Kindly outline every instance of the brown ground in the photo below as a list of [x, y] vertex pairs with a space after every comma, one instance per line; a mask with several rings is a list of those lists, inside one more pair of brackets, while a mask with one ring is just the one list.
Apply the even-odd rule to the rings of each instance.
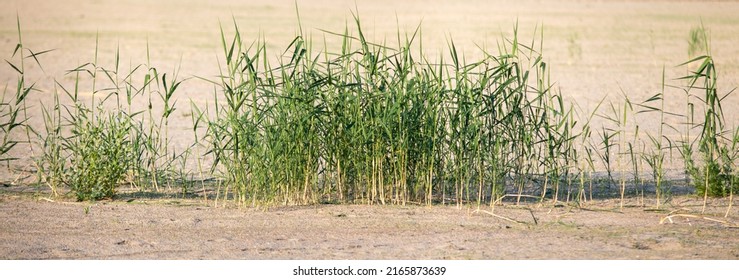
[[699, 215], [702, 201], [691, 197], [676, 197], [670, 206], [659, 211], [643, 207], [628, 207], [619, 212], [617, 200], [606, 200], [589, 203], [581, 208], [563, 205], [497, 206], [493, 212], [486, 206], [479, 213], [472, 207], [437, 206], [321, 205], [264, 209], [224, 207], [212, 207], [213, 203], [189, 199], [167, 199], [125, 198], [120, 200], [85, 203], [66, 201], [52, 201], [37, 193], [13, 190], [0, 192], [0, 212], [4, 215], [0, 235], [0, 256], [5, 259], [721, 259], [738, 260], [739, 254], [737, 207], [733, 208], [729, 218], [723, 218], [728, 200], [711, 200], [706, 214]]
[[[659, 221], [671, 212], [699, 214], [701, 202], [690, 197], [677, 197], [666, 212], [656, 212], [640, 207], [628, 207], [619, 213], [613, 200], [598, 201], [581, 208], [528, 205], [537, 220], [535, 224], [529, 209], [511, 206], [495, 208], [495, 214], [522, 222], [512, 222], [484, 213], [452, 207], [324, 205], [263, 210], [223, 208], [188, 199], [135, 199], [85, 204], [51, 198], [57, 202], [46, 201], [48, 194], [30, 195], [13, 189], [33, 179], [34, 166], [29, 155], [38, 156], [39, 152], [21, 143], [10, 155], [22, 157], [8, 168], [0, 168], [0, 181], [15, 187], [0, 187], [0, 258], [14, 259], [80, 258], [97, 259], [252, 258], [403, 259], [429, 258], [476, 259], [642, 259], [739, 259], [735, 210], [725, 219], [727, 200], [712, 201], [706, 215], [729, 223], [683, 216], [661, 225]], [[511, 36], [513, 26], [518, 20], [522, 40], [529, 41], [536, 26], [544, 25], [544, 55], [552, 71], [552, 80], [566, 99], [577, 102], [586, 116], [604, 96], [620, 102], [622, 90], [633, 101], [644, 100], [659, 91], [663, 65], [666, 69], [668, 84], [681, 84], [673, 79], [685, 74], [685, 68], [673, 67], [687, 60], [687, 42], [690, 29], [703, 23], [711, 34], [711, 47], [719, 72], [719, 91], [726, 93], [739, 84], [739, 38], [737, 34], [739, 3], [735, 1], [515, 1], [437, 1], [411, 0], [333, 1], [299, 1], [303, 29], [321, 43], [325, 34], [318, 29], [342, 31], [347, 20], [351, 26], [351, 11], [358, 8], [367, 36], [374, 41], [393, 40], [397, 28], [410, 32], [422, 20], [424, 47], [429, 55], [446, 48], [449, 37], [471, 59], [481, 54], [476, 44], [494, 50], [502, 35]], [[39, 103], [50, 104], [55, 80], [69, 88], [74, 81], [64, 72], [93, 59], [98, 34], [100, 64], [111, 69], [118, 46], [124, 70], [146, 62], [146, 45], [150, 47], [152, 65], [167, 73], [180, 66], [180, 78], [217, 76], [220, 53], [219, 20], [230, 35], [232, 17], [238, 22], [247, 43], [263, 35], [267, 40], [270, 55], [277, 57], [296, 35], [295, 1], [213, 1], [75, 0], [66, 1], [8, 0], [0, 11], [0, 56], [9, 60], [17, 41], [16, 14], [21, 18], [24, 46], [36, 51], [56, 49], [40, 58], [43, 70], [31, 63], [26, 66], [29, 80], [40, 90], [30, 96], [29, 123], [37, 129], [43, 128]], [[212, 102], [212, 86], [195, 78], [183, 83], [176, 97], [179, 105], [170, 122], [173, 145], [180, 150], [194, 141], [190, 123], [190, 100], [201, 107]], [[739, 97], [736, 93], [724, 101], [728, 127], [739, 125]], [[681, 91], [668, 89], [667, 107], [673, 112], [685, 112]], [[7, 84], [11, 92], [18, 76], [6, 65], [0, 68], [0, 88]], [[637, 118], [643, 132], [654, 126], [654, 115]], [[336, 46], [337, 37], [327, 36], [328, 46]], [[631, 200], [628, 205], [641, 205]]]

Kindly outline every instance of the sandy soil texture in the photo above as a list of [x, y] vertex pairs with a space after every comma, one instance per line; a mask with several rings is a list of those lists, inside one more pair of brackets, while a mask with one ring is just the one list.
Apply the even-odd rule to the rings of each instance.
[[727, 200], [712, 200], [707, 211], [700, 215], [702, 201], [689, 197], [676, 197], [671, 206], [660, 210], [641, 207], [630, 207], [618, 210], [618, 201], [604, 200], [577, 207], [561, 205], [557, 207], [539, 205], [484, 207], [478, 212], [475, 207], [433, 206], [329, 205], [240, 209], [207, 206], [202, 200], [129, 198], [122, 200], [81, 203], [66, 201], [50, 201], [27, 192], [3, 191], [0, 195], [0, 213], [4, 214], [0, 234], [0, 255], [4, 259], [721, 259], [738, 260], [739, 254], [737, 207], [724, 219]]

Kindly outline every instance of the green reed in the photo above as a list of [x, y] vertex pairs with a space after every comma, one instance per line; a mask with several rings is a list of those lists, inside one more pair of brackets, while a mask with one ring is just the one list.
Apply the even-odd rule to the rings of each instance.
[[[74, 79], [73, 85], [56, 82], [54, 102], [41, 110], [45, 125], [38, 135], [43, 154], [37, 161], [41, 180], [55, 192], [62, 186], [71, 189], [79, 199], [98, 199], [113, 196], [119, 186], [126, 184], [139, 191], [163, 192], [175, 185], [186, 195], [199, 179], [204, 199], [208, 199], [205, 179], [216, 178], [215, 202], [232, 201], [239, 205], [299, 204], [344, 202], [374, 204], [441, 204], [493, 206], [506, 200], [521, 203], [531, 198], [542, 203], [582, 203], [602, 195], [593, 190], [593, 184], [610, 186], [619, 185], [620, 208], [625, 206], [629, 168], [633, 171], [633, 186], [639, 184], [642, 161], [651, 169], [658, 207], [670, 192], [664, 187], [666, 154], [674, 146], [662, 127], [677, 128], [666, 121], [665, 92], [664, 70], [661, 92], [640, 103], [611, 103], [601, 112], [602, 100], [591, 113], [578, 111], [549, 80], [550, 67], [543, 58], [543, 29], [528, 43], [521, 43], [516, 25], [511, 38], [502, 38], [494, 51], [482, 47], [483, 58], [469, 59], [449, 38], [446, 51], [431, 59], [424, 54], [421, 26], [409, 33], [397, 32], [397, 44], [370, 41], [357, 15], [341, 32], [324, 31], [323, 44], [317, 44], [301, 30], [277, 57], [269, 52], [264, 38], [247, 41], [234, 20], [232, 35], [220, 28], [221, 57], [219, 73], [212, 77], [196, 77], [213, 84], [212, 102], [200, 107], [190, 100], [190, 116], [195, 141], [179, 152], [174, 149], [169, 124], [178, 108], [178, 92], [185, 84], [176, 70], [163, 74], [149, 63], [121, 67], [119, 50], [111, 67], [100, 65], [96, 49], [95, 59], [68, 72]], [[685, 79], [688, 101], [701, 100], [707, 116], [699, 123], [692, 122], [692, 112], [686, 116], [686, 135], [679, 141], [685, 164], [699, 193], [705, 196], [733, 196], [736, 184], [737, 132], [729, 137], [716, 88], [715, 66], [709, 54], [688, 61], [702, 64]], [[640, 133], [637, 117], [659, 113], [658, 131]], [[691, 151], [692, 143], [697, 143], [703, 160], [695, 163]], [[703, 131], [698, 140], [691, 140], [690, 130], [699, 126]], [[590, 126], [594, 115], [606, 120], [600, 128]], [[341, 45], [330, 46], [326, 37], [340, 40]], [[213, 159], [210, 169], [205, 168], [204, 156]], [[197, 170], [185, 169], [190, 161], [196, 161]], [[142, 99], [148, 108], [136, 108]], [[701, 186], [719, 186], [701, 192]], [[695, 91], [704, 91], [705, 95], [698, 98]]]

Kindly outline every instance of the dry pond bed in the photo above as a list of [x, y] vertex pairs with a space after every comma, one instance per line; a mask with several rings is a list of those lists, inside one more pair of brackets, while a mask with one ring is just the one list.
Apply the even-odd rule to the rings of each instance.
[[692, 196], [678, 196], [662, 209], [638, 206], [637, 200], [628, 201], [630, 206], [619, 210], [619, 200], [592, 201], [580, 207], [573, 205], [529, 204], [518, 206], [508, 204], [494, 208], [470, 206], [459, 208], [455, 206], [321, 205], [261, 208], [213, 207], [213, 201], [205, 202], [199, 199], [147, 198], [130, 198], [89, 203], [60, 199], [48, 199], [45, 194], [17, 191], [7, 187], [0, 191], [0, 211], [3, 215], [0, 231], [0, 255], [5, 259], [724, 259], [739, 260], [738, 224], [736, 207], [724, 218], [729, 199], [711, 200], [706, 212], [700, 215], [702, 200]]

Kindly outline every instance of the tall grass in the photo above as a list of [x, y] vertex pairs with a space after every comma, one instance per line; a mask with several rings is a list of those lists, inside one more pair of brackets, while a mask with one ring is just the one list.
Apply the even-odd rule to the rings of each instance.
[[[483, 57], [472, 60], [459, 51], [453, 39], [448, 40], [446, 52], [428, 58], [423, 50], [421, 26], [409, 33], [397, 31], [397, 45], [369, 41], [358, 16], [340, 32], [324, 31], [324, 36], [337, 38], [341, 45], [317, 44], [300, 31], [279, 56], [270, 55], [264, 38], [247, 42], [235, 21], [230, 35], [221, 27], [220, 40], [222, 50], [219, 73], [212, 77], [196, 77], [213, 85], [212, 103], [203, 108], [190, 101], [193, 142], [184, 151], [174, 151], [168, 122], [177, 109], [178, 91], [184, 84], [177, 72], [161, 73], [148, 62], [123, 70], [117, 51], [114, 64], [108, 68], [98, 63], [97, 52], [93, 60], [70, 71], [74, 84], [56, 83], [54, 103], [43, 107], [44, 129], [38, 135], [43, 154], [38, 160], [41, 180], [56, 191], [61, 185], [71, 189], [79, 200], [111, 197], [122, 184], [137, 190], [161, 192], [177, 186], [187, 193], [198, 176], [203, 194], [207, 198], [204, 177], [218, 177], [215, 201], [233, 201], [240, 205], [332, 203], [340, 202], [378, 204], [440, 204], [494, 206], [502, 202], [581, 203], [611, 194], [612, 186], [617, 185], [621, 208], [627, 202], [628, 170], [633, 172], [633, 186], [654, 184], [658, 207], [669, 192], [664, 186], [666, 153], [679, 142], [683, 159], [700, 195], [734, 195], [736, 183], [737, 133], [731, 139], [723, 121], [720, 102], [725, 96], [716, 95], [715, 66], [709, 54], [688, 62], [702, 65], [685, 78], [688, 102], [697, 98], [695, 91], [704, 91], [705, 119], [694, 124], [690, 106], [684, 138], [676, 142], [666, 137], [663, 127], [678, 128], [666, 122], [665, 115], [676, 115], [664, 109], [666, 83], [663, 70], [662, 91], [642, 102], [633, 104], [627, 97], [621, 105], [598, 103], [593, 112], [578, 111], [549, 80], [549, 68], [543, 57], [543, 29], [536, 31], [530, 43], [521, 43], [516, 25], [510, 38], [503, 37], [495, 50], [482, 48]], [[658, 130], [640, 134], [638, 117], [659, 114]], [[638, 183], [644, 162], [651, 169], [652, 181]], [[695, 162], [690, 151], [697, 142], [703, 161]], [[606, 120], [602, 127], [590, 127], [595, 115]], [[691, 140], [690, 130], [701, 127], [700, 140]], [[137, 109], [135, 100], [144, 99], [149, 108]], [[204, 166], [203, 156], [213, 157], [209, 171]], [[184, 168], [192, 160], [197, 161], [197, 171]]]
[[[168, 78], [166, 74], [159, 75], [156, 68], [139, 65], [123, 71], [120, 62], [120, 53], [116, 52], [113, 67], [105, 67], [98, 62], [97, 44], [92, 62], [85, 63], [67, 72], [74, 82], [69, 86], [55, 80], [54, 100], [50, 106], [42, 105], [43, 130], [38, 133], [38, 142], [42, 149], [42, 155], [35, 159], [39, 172], [39, 180], [50, 187], [54, 195], [62, 185], [72, 191], [78, 200], [94, 200], [113, 197], [121, 184], [128, 184], [139, 190], [153, 189], [159, 191], [160, 180], [172, 182], [178, 168], [182, 171], [184, 165], [175, 168], [177, 160], [188, 154], [190, 150], [179, 153], [169, 149], [168, 118], [175, 109], [172, 97], [180, 83], [176, 76]], [[133, 100], [142, 96], [149, 98], [148, 109], [136, 111], [132, 108]], [[152, 96], [159, 96], [163, 105], [162, 113], [158, 117], [153, 114]]]
[[686, 155], [686, 167], [698, 194], [703, 195], [704, 199], [703, 209], [705, 210], [708, 196], [727, 196], [739, 187], [736, 183], [733, 167], [736, 158], [733, 151], [734, 141], [731, 133], [726, 128], [721, 102], [734, 91], [733, 90], [723, 95], [718, 92], [717, 85], [717, 73], [715, 64], [712, 57], [707, 33], [702, 26], [698, 29], [694, 29], [691, 33], [693, 40], [705, 45], [701, 48], [706, 53], [698, 56], [682, 64], [690, 66], [699, 65], [695, 68], [690, 70], [689, 75], [681, 78], [687, 82], [686, 91], [689, 98], [693, 90], [702, 91], [696, 98], [703, 104], [703, 112], [702, 121], [698, 124], [702, 133], [697, 137], [698, 151], [701, 157], [701, 162], [697, 163], [691, 158], [687, 157], [690, 146], [686, 146], [684, 155]]
[[664, 128], [667, 124], [665, 122], [665, 116], [667, 112], [665, 110], [665, 70], [663, 66], [661, 87], [661, 91], [638, 105], [642, 109], [636, 113], [639, 114], [650, 113], [655, 112], [659, 114], [658, 120], [657, 133], [655, 134], [648, 132], [646, 134], [652, 149], [647, 150], [642, 153], [642, 157], [652, 170], [652, 177], [655, 186], [656, 200], [656, 206], [661, 207], [664, 197], [667, 192], [663, 184], [665, 179], [664, 167], [665, 159], [665, 150], [672, 146], [669, 138], [665, 137]]
[[[314, 55], [311, 42], [299, 35], [288, 47], [277, 67], [270, 67], [263, 41], [259, 40], [245, 46], [237, 25], [232, 39], [221, 36], [225, 66], [219, 78], [211, 81], [222, 89], [215, 95], [217, 115], [209, 119], [207, 138], [216, 159], [212, 169], [222, 174], [234, 198], [241, 203], [252, 202], [308, 203], [322, 201], [353, 201], [367, 203], [453, 203], [457, 205], [472, 201], [492, 203], [503, 195], [509, 181], [517, 187], [519, 201], [530, 183], [540, 179], [553, 184], [555, 201], [559, 196], [560, 184], [574, 165], [575, 122], [572, 111], [548, 82], [548, 69], [538, 51], [519, 42], [517, 35], [501, 44], [497, 54], [487, 53], [481, 61], [468, 62], [458, 51], [453, 41], [449, 41], [449, 53], [433, 63], [412, 45], [419, 39], [420, 27], [411, 34], [398, 33], [398, 48], [370, 42], [365, 38], [360, 20], [355, 17], [356, 34], [351, 34], [348, 27], [341, 33], [328, 33], [343, 41], [340, 51], [333, 53], [326, 44], [321, 52]], [[541, 192], [543, 197], [547, 189], [546, 182]]]
[[[0, 99], [0, 130], [2, 134], [0, 137], [0, 162], [5, 162], [7, 167], [10, 168], [10, 162], [18, 159], [9, 155], [9, 153], [17, 144], [22, 143], [30, 144], [31, 140], [31, 134], [34, 134], [33, 128], [26, 124], [29, 118], [27, 101], [28, 97], [32, 92], [37, 91], [35, 82], [29, 82], [27, 79], [26, 66], [27, 60], [32, 59], [39, 67], [43, 72], [39, 57], [53, 50], [47, 50], [35, 52], [23, 44], [20, 20], [17, 16], [17, 29], [18, 41], [11, 55], [11, 61], [5, 60], [8, 66], [11, 67], [16, 75], [16, 84], [13, 90], [9, 90], [7, 84], [3, 90], [3, 95]], [[18, 135], [14, 136], [14, 131], [18, 131], [19, 129], [25, 132], [26, 139], [19, 139]], [[34, 149], [33, 145], [28, 146], [33, 157]]]

